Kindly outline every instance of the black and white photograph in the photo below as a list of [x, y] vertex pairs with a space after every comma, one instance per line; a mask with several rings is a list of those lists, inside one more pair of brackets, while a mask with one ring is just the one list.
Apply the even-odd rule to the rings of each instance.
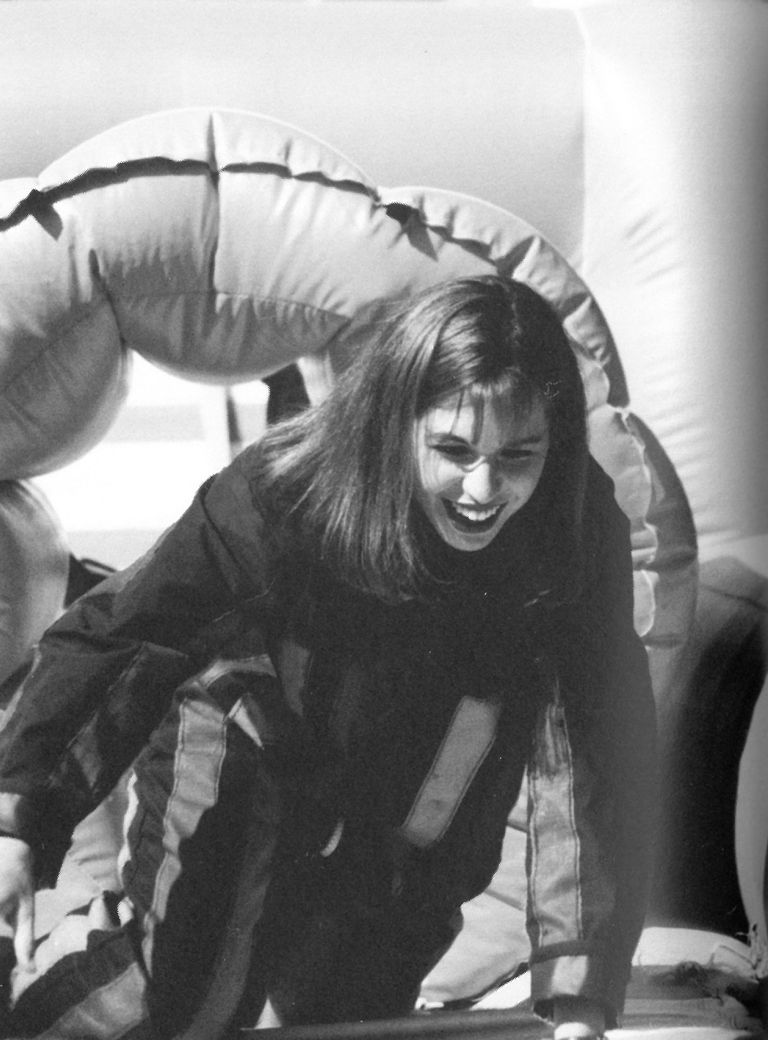
[[0, 1037], [12, 1040], [279, 1040], [751, 1040], [768, 1035], [768, 8], [767, 0], [0, 0]]

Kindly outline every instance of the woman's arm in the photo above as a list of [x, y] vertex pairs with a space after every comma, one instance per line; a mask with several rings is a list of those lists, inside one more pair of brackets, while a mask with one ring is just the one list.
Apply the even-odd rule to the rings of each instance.
[[651, 861], [655, 771], [655, 715], [645, 651], [632, 626], [632, 574], [628, 522], [615, 504], [609, 481], [598, 471], [591, 472], [586, 518], [589, 550], [583, 596], [578, 603], [559, 612], [550, 638], [555, 646], [553, 686], [557, 692], [541, 713], [529, 774], [529, 930], [533, 944], [532, 969], [534, 1000], [550, 1016], [556, 999], [571, 997], [590, 1001], [603, 1008], [610, 1028], [622, 1005], [633, 952], [643, 923]]
[[269, 600], [270, 563], [267, 540], [248, 477], [248, 452], [236, 462], [203, 486], [187, 511], [144, 558], [125, 571], [112, 576], [81, 599], [45, 634], [16, 710], [0, 738], [0, 832], [22, 838], [34, 851], [36, 870], [47, 880], [54, 877], [74, 826], [108, 792], [144, 743], [165, 711], [175, 688], [245, 628], [258, 640]]

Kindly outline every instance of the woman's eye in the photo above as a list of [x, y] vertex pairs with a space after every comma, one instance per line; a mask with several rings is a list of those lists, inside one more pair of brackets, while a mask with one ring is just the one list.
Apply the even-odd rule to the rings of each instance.
[[458, 444], [439, 444], [434, 446], [435, 450], [445, 457], [454, 460], [459, 460], [468, 459], [472, 456], [468, 448]]

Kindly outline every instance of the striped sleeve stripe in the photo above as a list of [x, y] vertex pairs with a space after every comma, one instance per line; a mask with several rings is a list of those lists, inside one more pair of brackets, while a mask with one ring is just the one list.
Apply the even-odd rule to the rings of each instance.
[[[574, 773], [571, 749], [564, 711], [559, 701], [548, 705], [541, 722], [537, 742], [538, 754], [529, 773], [529, 856], [529, 908], [541, 946], [582, 935], [581, 881], [580, 876], [581, 852], [574, 807]], [[561, 883], [565, 876], [570, 883]]]
[[425, 848], [437, 841], [447, 830], [466, 791], [483, 762], [495, 739], [500, 709], [500, 702], [469, 697], [464, 697], [459, 703], [427, 776], [401, 829], [401, 834], [411, 843], [420, 848]]
[[183, 840], [193, 835], [203, 814], [217, 803], [221, 770], [225, 756], [227, 724], [218, 707], [202, 700], [184, 700], [179, 707], [178, 735], [173, 770], [173, 784], [164, 812], [162, 842], [157, 846], [162, 855], [155, 874], [151, 902], [144, 916], [144, 938], [142, 946], [145, 962], [151, 969], [156, 927], [164, 920], [171, 891], [181, 873], [180, 846]]
[[[117, 1040], [128, 1037], [132, 1031], [148, 1021], [146, 998], [147, 980], [139, 965], [133, 962], [119, 975], [104, 985], [92, 991], [81, 1001], [72, 1007], [44, 1032], [38, 1035], [37, 1040], [61, 1040], [65, 1037], [88, 1037], [94, 1040]], [[146, 1035], [143, 1028], [140, 1035]]]

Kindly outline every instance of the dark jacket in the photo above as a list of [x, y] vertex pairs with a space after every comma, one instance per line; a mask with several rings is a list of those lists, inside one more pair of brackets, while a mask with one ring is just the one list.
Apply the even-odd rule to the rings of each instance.
[[[30, 841], [42, 881], [52, 882], [76, 823], [106, 795], [158, 725], [176, 687], [217, 659], [244, 657], [269, 662], [258, 679], [265, 764], [289, 791], [274, 816], [282, 841], [265, 867], [271, 890], [261, 942], [277, 964], [270, 988], [288, 1020], [373, 1017], [407, 1011], [422, 979], [454, 935], [459, 907], [487, 886], [499, 862], [505, 822], [527, 769], [529, 785], [528, 910], [534, 1001], [543, 1014], [557, 994], [583, 995], [604, 1003], [610, 1023], [621, 1008], [631, 957], [642, 924], [649, 859], [654, 755], [654, 717], [645, 653], [632, 628], [632, 575], [627, 521], [614, 502], [611, 482], [591, 464], [585, 505], [586, 573], [577, 601], [553, 604], [514, 576], [527, 565], [513, 517], [488, 554], [460, 554], [457, 581], [432, 599], [390, 607], [343, 587], [294, 547], [284, 528], [264, 521], [249, 450], [201, 489], [188, 511], [141, 561], [84, 596], [45, 636], [18, 708], [0, 739], [0, 829]], [[319, 991], [309, 964], [328, 966]]]

